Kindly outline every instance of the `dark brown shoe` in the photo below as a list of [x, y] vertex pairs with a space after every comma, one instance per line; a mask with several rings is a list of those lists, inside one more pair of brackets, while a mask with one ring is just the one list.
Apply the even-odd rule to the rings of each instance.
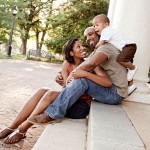
[[61, 120], [56, 120], [50, 117], [45, 113], [40, 114], [35, 116], [32, 116], [27, 119], [30, 123], [34, 124], [43, 125], [41, 124], [55, 123], [61, 122]]

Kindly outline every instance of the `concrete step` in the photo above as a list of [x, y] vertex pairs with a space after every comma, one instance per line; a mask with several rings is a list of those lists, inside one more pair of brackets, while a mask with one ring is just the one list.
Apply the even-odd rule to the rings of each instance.
[[88, 131], [87, 146], [87, 150], [145, 150], [144, 145], [142, 141], [136, 131], [126, 114], [121, 105], [107, 105], [94, 101], [91, 106], [90, 115], [88, 123]]
[[87, 129], [87, 119], [70, 119], [66, 118], [60, 123], [51, 124], [47, 125], [47, 126], [43, 132], [34, 146], [32, 150], [84, 150], [86, 149]]
[[98, 103], [100, 102], [93, 101], [91, 106], [89, 118], [87, 127], [87, 119], [76, 120], [70, 119], [66, 119], [61, 122], [62, 123], [53, 124], [49, 124], [44, 131], [33, 148], [33, 150], [145, 150], [145, 147], [141, 139], [135, 129], [131, 121], [130, 121], [123, 108], [122, 105], [109, 105]]

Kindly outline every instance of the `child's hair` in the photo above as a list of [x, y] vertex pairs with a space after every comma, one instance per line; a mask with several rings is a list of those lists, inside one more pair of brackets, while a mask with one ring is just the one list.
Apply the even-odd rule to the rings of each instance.
[[108, 17], [104, 14], [101, 14], [96, 16], [95, 15], [94, 19], [97, 19], [104, 23], [108, 23], [109, 26], [110, 22], [110, 21]]
[[79, 40], [80, 39], [75, 38], [71, 38], [73, 39], [68, 40], [64, 45], [62, 48], [62, 52], [64, 53], [65, 60], [66, 60], [70, 63], [74, 63], [74, 57], [70, 55], [70, 51], [73, 51], [73, 48], [75, 44], [75, 42]]

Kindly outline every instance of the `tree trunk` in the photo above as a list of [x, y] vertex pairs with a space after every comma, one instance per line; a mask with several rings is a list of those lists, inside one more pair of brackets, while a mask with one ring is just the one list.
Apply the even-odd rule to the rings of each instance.
[[37, 28], [36, 31], [36, 50], [39, 49], [39, 32]]
[[27, 39], [21, 38], [22, 43], [21, 50], [21, 54], [26, 55], [26, 51]]
[[42, 47], [44, 39], [46, 32], [46, 30], [43, 30], [41, 40], [40, 45], [40, 49], [42, 49]]
[[41, 50], [39, 46], [39, 32], [37, 28], [36, 30], [36, 44], [37, 56], [41, 56]]

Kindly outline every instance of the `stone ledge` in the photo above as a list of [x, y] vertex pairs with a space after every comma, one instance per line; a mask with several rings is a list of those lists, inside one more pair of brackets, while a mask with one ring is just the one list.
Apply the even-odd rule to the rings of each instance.
[[87, 126], [87, 119], [69, 119], [65, 118], [61, 123], [49, 124], [45, 129], [34, 146], [32, 150], [85, 150], [86, 148], [86, 144]]
[[87, 135], [87, 119], [76, 120], [70, 119], [66, 119], [61, 122], [61, 123], [50, 125], [52, 124], [48, 125], [33, 148], [33, 150], [49, 149], [54, 150], [145, 150], [144, 144], [135, 129], [133, 125], [129, 119], [121, 105], [109, 105], [98, 103], [100, 102], [93, 101], [91, 107], [88, 123], [88, 138]]
[[144, 145], [142, 141], [138, 135], [136, 131], [126, 114], [121, 105], [107, 105], [99, 103], [100, 102], [93, 101], [91, 106], [89, 122], [88, 123], [88, 130], [87, 149], [90, 150], [139, 150], [145, 150]]

